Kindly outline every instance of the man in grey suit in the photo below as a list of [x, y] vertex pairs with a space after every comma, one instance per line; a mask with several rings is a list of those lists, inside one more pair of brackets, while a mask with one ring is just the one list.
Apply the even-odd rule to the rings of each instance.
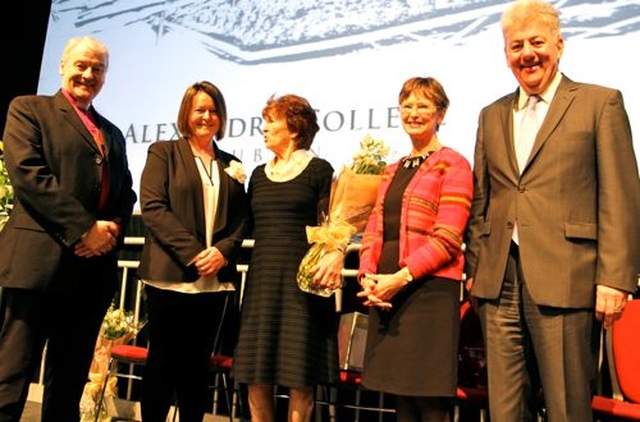
[[597, 375], [596, 366], [600, 327], [608, 328], [622, 313], [629, 294], [635, 291], [640, 259], [639, 247], [640, 185], [628, 118], [620, 91], [594, 85], [574, 82], [558, 71], [564, 47], [557, 9], [541, 0], [519, 0], [508, 6], [501, 19], [506, 60], [519, 84], [518, 89], [482, 109], [479, 118], [474, 162], [475, 190], [467, 238], [467, 283], [481, 316], [486, 345], [491, 422], [534, 421], [541, 386], [549, 421], [592, 421], [590, 404]]
[[63, 87], [53, 96], [35, 95], [16, 97], [10, 104], [3, 138], [6, 164], [15, 193], [14, 208], [6, 225], [0, 233], [0, 286], [2, 293], [0, 308], [0, 422], [19, 422], [34, 372], [40, 362], [45, 342], [47, 343], [42, 410], [42, 422], [79, 422], [79, 403], [92, 359], [95, 342], [104, 316], [118, 285], [117, 252], [136, 199], [126, 156], [124, 136], [120, 130], [96, 111], [91, 103], [103, 86], [108, 65], [108, 49], [99, 41], [88, 36], [70, 39], [65, 48], [60, 65]]

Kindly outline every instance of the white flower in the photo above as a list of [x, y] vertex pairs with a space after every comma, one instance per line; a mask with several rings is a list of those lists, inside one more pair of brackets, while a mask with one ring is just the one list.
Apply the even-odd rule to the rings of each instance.
[[385, 158], [389, 153], [389, 148], [385, 145], [384, 141], [375, 139], [371, 135], [367, 135], [360, 141], [360, 149], [353, 154], [353, 162], [351, 169], [357, 174], [370, 174], [377, 175], [382, 174], [386, 165]]
[[225, 168], [225, 172], [232, 178], [243, 184], [246, 182], [247, 177], [244, 166], [239, 162], [235, 160], [232, 160], [227, 168]]
[[10, 182], [7, 170], [3, 160], [3, 143], [0, 139], [0, 229], [1, 231], [8, 219], [13, 206], [13, 198], [14, 194], [12, 186]]
[[137, 331], [133, 321], [133, 316], [131, 312], [127, 312], [120, 308], [116, 308], [114, 303], [112, 302], [102, 322], [103, 336], [108, 340], [113, 340], [128, 335], [133, 335]]

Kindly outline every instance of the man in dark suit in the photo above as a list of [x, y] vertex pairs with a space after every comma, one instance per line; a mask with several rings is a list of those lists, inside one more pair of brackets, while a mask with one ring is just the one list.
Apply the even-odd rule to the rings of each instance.
[[[564, 46], [557, 9], [541, 0], [518, 0], [507, 8], [501, 20], [507, 62], [519, 84], [518, 89], [487, 106], [480, 112], [474, 163], [475, 191], [467, 239], [467, 286], [476, 300], [482, 320], [486, 344], [491, 420], [495, 422], [532, 421], [535, 415], [540, 384], [550, 421], [592, 421], [590, 404], [596, 375], [600, 322], [607, 328], [622, 314], [628, 295], [636, 289], [639, 258], [640, 185], [628, 118], [620, 91], [599, 86], [574, 82], [558, 71]], [[537, 131], [530, 129], [531, 121], [540, 125]], [[526, 148], [527, 134], [533, 132], [530, 144]], [[529, 100], [532, 112], [527, 111]]]
[[93, 108], [92, 102], [104, 84], [109, 59], [107, 47], [93, 37], [77, 37], [67, 43], [60, 64], [62, 89], [52, 96], [17, 96], [10, 104], [3, 138], [6, 164], [15, 193], [14, 207], [9, 220], [0, 234], [0, 286], [2, 293], [0, 328], [0, 422], [19, 422], [26, 401], [31, 380], [47, 341], [42, 410], [42, 422], [71, 422], [79, 420], [79, 403], [92, 359], [95, 342], [104, 316], [118, 285], [117, 252], [136, 199], [125, 151], [125, 140], [121, 131]]

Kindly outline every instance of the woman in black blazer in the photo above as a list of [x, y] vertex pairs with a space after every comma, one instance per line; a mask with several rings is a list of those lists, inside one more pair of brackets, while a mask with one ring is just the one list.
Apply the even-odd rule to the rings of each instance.
[[151, 145], [141, 180], [141, 207], [143, 221], [147, 230], [138, 273], [145, 284], [148, 305], [149, 355], [143, 376], [142, 415], [145, 422], [165, 422], [174, 394], [177, 400], [181, 422], [202, 422], [207, 400], [207, 374], [210, 356], [214, 349], [217, 333], [227, 306], [232, 306], [238, 276], [233, 259], [241, 244], [245, 221], [246, 197], [242, 166], [237, 158], [219, 149], [215, 143], [223, 138], [227, 119], [225, 100], [219, 88], [203, 80], [188, 87], [182, 99], [177, 124], [181, 138], [175, 141], [158, 142]]

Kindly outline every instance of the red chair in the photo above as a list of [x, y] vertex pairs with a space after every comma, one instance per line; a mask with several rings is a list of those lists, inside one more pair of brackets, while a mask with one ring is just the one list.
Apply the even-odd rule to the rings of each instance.
[[[135, 373], [132, 365], [145, 366], [148, 354], [148, 348], [134, 345], [119, 345], [112, 348], [110, 354], [110, 360], [106, 376], [97, 406], [96, 415], [99, 415], [104, 401], [104, 397], [106, 390], [107, 381], [110, 376], [114, 376], [131, 380], [141, 380], [142, 376]], [[235, 407], [233, 407], [235, 394], [234, 392], [230, 392], [229, 387], [228, 375], [233, 364], [233, 358], [229, 356], [219, 355], [211, 355], [210, 368], [214, 375], [219, 375], [222, 381], [225, 392], [227, 408], [229, 411], [229, 420], [233, 422], [233, 416]], [[128, 365], [128, 371], [124, 372], [117, 371], [120, 365]], [[176, 406], [173, 413], [173, 421], [177, 420], [177, 415], [178, 411]]]
[[[218, 405], [218, 377], [222, 382], [222, 386], [224, 391], [226, 407], [229, 414], [229, 418], [230, 422], [234, 422], [234, 416], [236, 413], [236, 404], [241, 402], [240, 401], [239, 395], [234, 387], [230, 385], [229, 375], [234, 363], [233, 357], [225, 355], [213, 354], [210, 360], [210, 369], [215, 378], [214, 383], [215, 392], [214, 399], [214, 406], [213, 413], [217, 415], [218, 411], [217, 407]], [[240, 406], [240, 412], [242, 409]]]
[[604, 420], [629, 421], [640, 421], [640, 341], [637, 337], [640, 333], [640, 299], [635, 299], [628, 302], [622, 317], [615, 322], [607, 334], [607, 345], [608, 365], [612, 387], [612, 397], [600, 395], [593, 396], [592, 407], [595, 417]]
[[462, 415], [468, 412], [473, 413], [473, 418], [482, 421], [488, 420], [488, 390], [486, 380], [485, 355], [484, 342], [479, 318], [469, 301], [463, 301], [460, 312], [461, 317], [459, 351], [459, 364], [458, 385], [454, 401], [454, 422], [468, 420], [470, 416]]

